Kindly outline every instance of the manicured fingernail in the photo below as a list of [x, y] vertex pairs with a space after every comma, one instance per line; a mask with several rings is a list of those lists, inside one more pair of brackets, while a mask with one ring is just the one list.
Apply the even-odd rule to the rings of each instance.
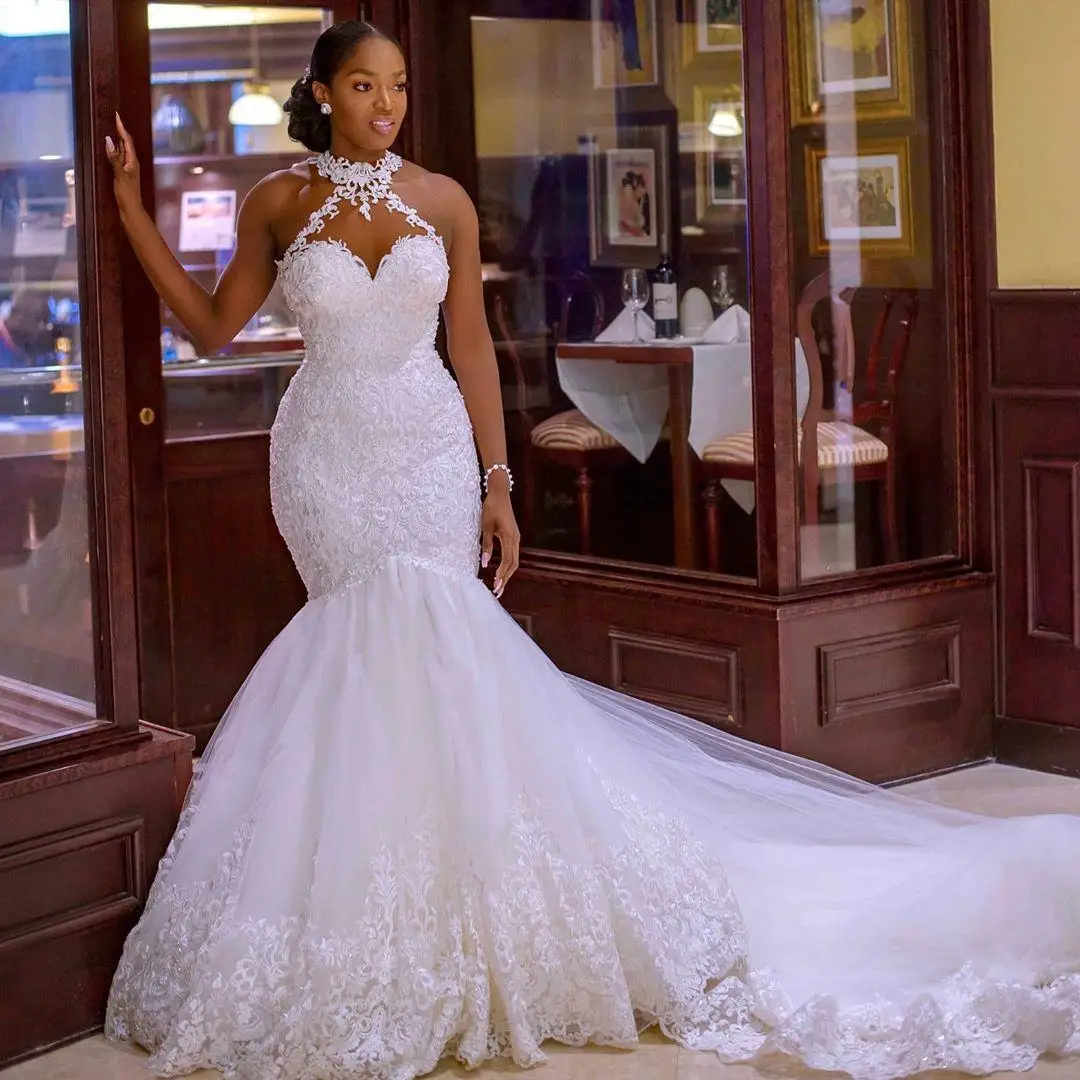
[[482, 556], [482, 566], [486, 568], [488, 566], [490, 559], [490, 555], [488, 552], [484, 552]]
[[106, 149], [110, 154], [115, 152], [115, 145], [111, 137], [111, 136], [106, 135], [105, 139]]

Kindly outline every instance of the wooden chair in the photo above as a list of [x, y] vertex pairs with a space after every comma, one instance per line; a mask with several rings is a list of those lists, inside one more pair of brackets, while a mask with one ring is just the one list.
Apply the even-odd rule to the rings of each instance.
[[[531, 536], [534, 521], [538, 471], [546, 465], [553, 465], [574, 471], [580, 553], [589, 555], [592, 545], [592, 491], [595, 470], [631, 462], [633, 458], [611, 435], [591, 422], [577, 409], [566, 410], [537, 421], [527, 399], [527, 373], [503, 291], [497, 291], [493, 298], [493, 310], [497, 339], [497, 350], [511, 365], [517, 389], [517, 410], [525, 420], [526, 428], [522, 507], [524, 535]], [[604, 306], [601, 294], [588, 276], [579, 272], [568, 279], [551, 282], [554, 293], [552, 310], [557, 313], [552, 330], [554, 343], [567, 339], [576, 301], [589, 304], [591, 336], [595, 337], [604, 326]]]
[[[878, 485], [878, 515], [887, 561], [894, 562], [900, 557], [896, 480], [896, 440], [899, 385], [919, 307], [919, 293], [907, 277], [898, 286], [896, 267], [863, 265], [858, 284], [839, 283], [829, 270], [809, 282], [797, 306], [797, 331], [809, 369], [809, 402], [797, 433], [801, 465], [802, 524], [816, 525], [819, 518], [819, 500], [822, 487], [851, 482], [872, 482]], [[755, 452], [752, 430], [713, 440], [702, 452], [708, 567], [716, 572], [721, 565], [719, 486], [723, 480], [755, 480]], [[814, 324], [815, 312], [827, 299], [830, 303], [834, 366], [834, 406], [826, 410], [820, 345]], [[879, 298], [864, 364], [858, 365], [851, 304], [862, 289]]]

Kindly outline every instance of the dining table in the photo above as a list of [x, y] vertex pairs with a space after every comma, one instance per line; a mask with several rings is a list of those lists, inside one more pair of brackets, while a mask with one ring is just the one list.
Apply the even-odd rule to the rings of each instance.
[[[560, 385], [568, 397], [590, 421], [613, 436], [638, 462], [645, 462], [666, 429], [670, 450], [672, 485], [674, 562], [678, 568], [700, 569], [697, 494], [699, 457], [712, 440], [753, 429], [752, 352], [750, 340], [719, 342], [677, 337], [673, 340], [559, 342], [555, 350]], [[809, 401], [809, 372], [801, 343], [794, 341], [797, 410], [800, 420]], [[724, 483], [733, 499], [747, 512], [753, 510], [755, 495], [753, 482], [735, 480]]]
[[556, 361], [608, 362], [621, 365], [648, 365], [667, 379], [667, 420], [670, 438], [674, 512], [673, 531], [675, 564], [684, 569], [698, 566], [696, 517], [695, 513], [696, 463], [689, 439], [694, 351], [692, 346], [675, 342], [608, 343], [594, 342], [563, 342], [556, 345]]

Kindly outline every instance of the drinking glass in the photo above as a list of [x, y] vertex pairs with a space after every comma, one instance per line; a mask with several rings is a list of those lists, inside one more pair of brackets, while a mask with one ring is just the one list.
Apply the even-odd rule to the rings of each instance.
[[734, 304], [735, 298], [730, 286], [729, 270], [727, 266], [721, 265], [716, 267], [712, 277], [711, 286], [711, 299], [721, 313]]
[[622, 297], [624, 304], [630, 306], [633, 312], [633, 343], [640, 343], [642, 339], [639, 334], [638, 323], [639, 312], [645, 308], [648, 303], [651, 289], [647, 271], [637, 268], [626, 270], [623, 275], [622, 290]]

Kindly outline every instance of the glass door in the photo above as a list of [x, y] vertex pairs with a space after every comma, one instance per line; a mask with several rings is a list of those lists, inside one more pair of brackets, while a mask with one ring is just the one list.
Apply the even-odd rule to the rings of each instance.
[[[282, 105], [307, 65], [316, 37], [333, 21], [334, 11], [317, 6], [183, 5], [153, 2], [147, 6], [150, 35], [150, 99], [155, 211], [158, 226], [184, 267], [206, 288], [212, 288], [232, 254], [237, 211], [251, 187], [270, 172], [286, 168], [308, 156], [306, 150], [288, 137]], [[276, 286], [264, 305], [232, 343], [215, 356], [200, 355], [170, 311], [162, 306], [160, 345], [164, 384], [164, 436], [167, 442], [268, 431], [278, 403], [302, 357], [301, 342], [291, 313]]]
[[[756, 554], [750, 319], [746, 118], [741, 4], [642, 0], [613, 4], [550, 5], [529, 0], [470, 0], [475, 193], [480, 217], [485, 294], [502, 377], [511, 455], [524, 482], [516, 489], [526, 544], [538, 550], [755, 578]], [[715, 462], [737, 455], [731, 471], [720, 472]]]
[[94, 722], [97, 712], [84, 386], [85, 360], [79, 266], [86, 229], [76, 211], [77, 164], [71, 28], [67, 3], [0, 3], [0, 752]]

